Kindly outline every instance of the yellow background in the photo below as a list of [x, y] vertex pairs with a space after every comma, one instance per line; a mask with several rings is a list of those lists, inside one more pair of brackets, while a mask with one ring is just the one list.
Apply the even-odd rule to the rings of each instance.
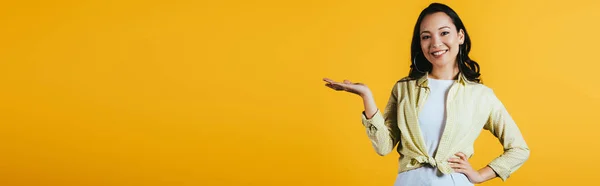
[[[249, 1], [124, 1], [3, 1], [0, 9], [0, 186], [32, 185], [75, 186], [109, 185], [113, 186], [244, 185], [320, 185], [371, 186], [392, 185], [396, 175], [398, 153], [380, 157], [375, 153], [360, 122], [362, 103], [358, 96], [327, 89], [321, 79], [325, 76], [339, 81], [345, 79], [366, 83], [373, 90], [379, 109], [385, 105], [394, 82], [408, 74], [410, 38], [418, 15], [431, 1], [308, 1], [304, 0], [282, 1], [253, 0]], [[520, 127], [531, 149], [531, 158], [504, 183], [497, 178], [483, 185], [592, 185], [598, 174], [600, 91], [598, 73], [600, 2], [579, 0], [563, 1], [473, 1], [444, 1], [458, 12], [465, 23], [473, 43], [471, 57], [481, 64], [484, 83], [494, 89]], [[476, 168], [481, 168], [502, 152], [499, 142], [485, 130], [475, 145], [475, 154], [470, 161]]]

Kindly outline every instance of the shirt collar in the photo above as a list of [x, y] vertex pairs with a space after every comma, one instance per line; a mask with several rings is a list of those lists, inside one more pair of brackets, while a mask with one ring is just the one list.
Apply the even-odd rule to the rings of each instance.
[[[417, 85], [423, 87], [428, 87], [428, 79], [427, 79], [429, 72], [426, 72], [425, 75], [424, 75], [418, 79], [417, 80]], [[464, 75], [462, 72], [459, 72], [457, 82], [463, 85], [466, 85], [467, 82], [470, 82]]]

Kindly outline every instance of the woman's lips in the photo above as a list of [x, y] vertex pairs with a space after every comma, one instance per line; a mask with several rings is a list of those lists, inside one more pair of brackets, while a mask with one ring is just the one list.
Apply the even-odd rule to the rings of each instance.
[[442, 56], [443, 55], [448, 52], [448, 49], [444, 50], [442, 50], [435, 52], [431, 53], [433, 56], [437, 58]]

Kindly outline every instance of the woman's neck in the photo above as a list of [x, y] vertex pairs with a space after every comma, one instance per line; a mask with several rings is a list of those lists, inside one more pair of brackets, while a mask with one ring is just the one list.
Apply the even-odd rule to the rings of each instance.
[[428, 77], [430, 78], [444, 80], [453, 80], [458, 75], [459, 71], [458, 66], [456, 65], [448, 65], [444, 67], [439, 67], [433, 66], [433, 68], [431, 72]]

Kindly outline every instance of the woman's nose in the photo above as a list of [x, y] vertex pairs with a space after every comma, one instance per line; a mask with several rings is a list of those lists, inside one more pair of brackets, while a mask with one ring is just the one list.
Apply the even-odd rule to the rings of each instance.
[[435, 36], [433, 37], [432, 38], [432, 47], [434, 48], [438, 48], [442, 46], [443, 44], [440, 38], [436, 36]]

